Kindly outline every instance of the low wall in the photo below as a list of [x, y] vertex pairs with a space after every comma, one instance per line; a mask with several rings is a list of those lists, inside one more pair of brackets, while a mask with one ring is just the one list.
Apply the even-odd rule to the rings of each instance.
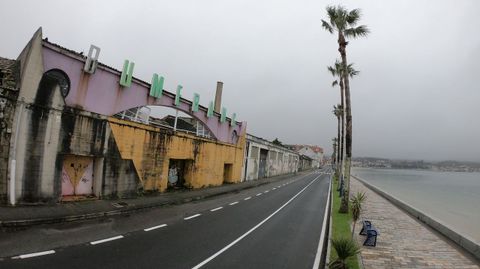
[[428, 216], [424, 213], [410, 205], [393, 196], [365, 181], [365, 180], [355, 176], [351, 176], [358, 180], [366, 186], [398, 207], [404, 210], [419, 220], [454, 242], [468, 252], [473, 255], [476, 259], [480, 260], [480, 245], [474, 242], [474, 240], [458, 233], [456, 231], [440, 221]]

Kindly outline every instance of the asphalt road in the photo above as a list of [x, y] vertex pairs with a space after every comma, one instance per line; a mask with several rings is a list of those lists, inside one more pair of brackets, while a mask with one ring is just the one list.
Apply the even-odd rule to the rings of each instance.
[[[312, 268], [317, 252], [328, 191], [329, 175], [321, 171], [292, 177], [285, 180], [213, 199], [167, 208], [162, 208], [136, 214], [129, 217], [120, 217], [101, 221], [40, 227], [17, 233], [0, 234], [0, 268], [194, 268]], [[29, 253], [45, 254], [31, 258]]]

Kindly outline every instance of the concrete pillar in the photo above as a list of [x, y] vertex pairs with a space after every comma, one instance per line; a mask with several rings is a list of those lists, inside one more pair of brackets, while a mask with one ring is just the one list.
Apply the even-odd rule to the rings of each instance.
[[223, 87], [223, 82], [219, 81], [217, 83], [216, 93], [215, 95], [214, 110], [215, 112], [220, 113], [221, 107], [221, 103]]

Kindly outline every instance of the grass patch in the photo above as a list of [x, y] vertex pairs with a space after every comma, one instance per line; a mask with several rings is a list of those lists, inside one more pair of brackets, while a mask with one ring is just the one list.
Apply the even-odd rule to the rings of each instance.
[[[339, 182], [333, 179], [332, 192], [332, 227], [332, 239], [335, 239], [343, 237], [346, 238], [351, 238], [351, 231], [350, 226], [352, 222], [352, 218], [351, 214], [344, 214], [338, 213], [340, 207], [341, 201], [337, 191]], [[359, 269], [359, 267], [357, 256], [347, 259], [348, 268], [355, 269]], [[332, 247], [330, 255], [330, 261], [336, 260], [337, 255], [334, 249]]]

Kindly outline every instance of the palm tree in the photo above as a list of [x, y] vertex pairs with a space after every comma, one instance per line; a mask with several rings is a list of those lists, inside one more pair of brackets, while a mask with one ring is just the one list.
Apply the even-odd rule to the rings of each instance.
[[353, 239], [356, 223], [359, 219], [362, 208], [362, 205], [366, 198], [366, 194], [362, 192], [358, 192], [351, 198], [350, 202], [353, 224], [352, 235], [352, 239]]
[[338, 154], [337, 151], [338, 146], [338, 142], [337, 138], [333, 138], [332, 140], [333, 144], [333, 148], [332, 161], [332, 165], [338, 165], [337, 160], [337, 158], [336, 158]]
[[[329, 22], [322, 20], [322, 27], [332, 34], [335, 32], [339, 35], [337, 41], [339, 46], [338, 50], [340, 53], [343, 67], [346, 71], [348, 64], [347, 65], [346, 46], [348, 45], [347, 38], [351, 38], [364, 37], [368, 35], [369, 29], [364, 25], [357, 26], [361, 16], [361, 12], [360, 9], [354, 9], [350, 11], [340, 5], [338, 6], [327, 6], [326, 10]], [[346, 154], [346, 173], [347, 187], [345, 195], [342, 200], [341, 211], [348, 212], [348, 205], [349, 183], [350, 169], [352, 153], [352, 120], [350, 94], [350, 90], [349, 79], [347, 73], [343, 71], [343, 80], [345, 91], [345, 100], [346, 134], [345, 138]]]
[[352, 239], [348, 238], [339, 238], [337, 239], [332, 239], [331, 243], [337, 254], [337, 259], [329, 263], [329, 268], [336, 269], [347, 269], [348, 267], [346, 263], [346, 260], [350, 257], [357, 255], [360, 251], [359, 247], [357, 245]]
[[343, 144], [343, 137], [340, 136], [341, 123], [343, 123], [343, 113], [342, 106], [339, 104], [335, 106], [333, 106], [333, 113], [337, 118], [337, 138], [336, 159], [336, 172], [337, 178], [340, 178], [341, 165], [341, 154], [343, 159], [343, 152], [341, 153], [341, 148], [340, 144]]
[[[344, 152], [345, 128], [344, 109], [343, 111], [344, 105], [344, 91], [343, 74], [345, 71], [340, 61], [336, 60], [334, 66], [328, 66], [327, 69], [331, 73], [333, 77], [339, 78], [332, 82], [332, 87], [339, 86], [340, 88], [341, 103], [339, 105], [341, 109], [341, 138], [339, 138], [340, 144], [339, 143], [340, 150], [337, 152], [340, 156], [340, 160], [338, 163], [339, 167], [339, 171], [338, 175], [341, 179], [343, 174]], [[349, 64], [346, 69], [347, 75], [352, 78], [360, 73], [353, 68], [353, 64]]]

